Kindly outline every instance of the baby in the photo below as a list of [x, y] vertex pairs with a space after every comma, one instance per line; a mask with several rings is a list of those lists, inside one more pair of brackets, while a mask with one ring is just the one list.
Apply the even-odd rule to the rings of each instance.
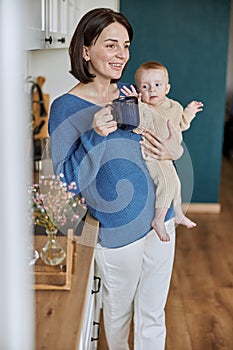
[[[144, 63], [136, 70], [135, 77], [135, 81], [138, 92], [132, 84], [130, 89], [125, 86], [120, 90], [127, 96], [137, 96], [139, 101], [140, 125], [134, 132], [141, 133], [147, 130], [152, 130], [159, 136], [168, 137], [168, 133], [167, 122], [169, 121], [175, 129], [180, 140], [182, 143], [182, 131], [186, 130], [190, 127], [190, 123], [197, 113], [203, 110], [203, 103], [195, 101], [190, 102], [185, 109], [176, 101], [165, 96], [169, 93], [170, 88], [168, 71], [166, 67], [160, 63], [152, 61]], [[164, 220], [168, 209], [172, 203], [176, 215], [175, 218], [175, 223], [184, 225], [188, 228], [196, 227], [196, 223], [192, 221], [184, 215], [181, 205], [181, 188], [180, 181], [174, 166], [172, 160], [158, 160], [147, 154], [142, 147], [142, 154], [147, 163], [148, 169], [153, 179], [156, 186], [156, 193], [155, 214], [151, 224], [161, 241], [169, 241], [170, 238], [165, 229]]]

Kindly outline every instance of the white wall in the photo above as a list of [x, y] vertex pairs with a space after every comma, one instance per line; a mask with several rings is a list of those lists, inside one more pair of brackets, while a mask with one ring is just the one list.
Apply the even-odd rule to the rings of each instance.
[[77, 83], [76, 79], [69, 73], [70, 67], [69, 59], [68, 54], [68, 49], [52, 49], [48, 50], [40, 50], [30, 51], [27, 53], [28, 57], [27, 75], [31, 76], [35, 80], [37, 76], [44, 76], [46, 79], [45, 83], [43, 87], [43, 92], [50, 95], [50, 100], [51, 102], [54, 98], [67, 91]]
[[105, 7], [114, 9], [117, 11], [119, 11], [120, 5], [120, 0], [87, 0], [83, 1], [79, 1], [79, 5], [78, 5], [80, 12], [80, 17], [85, 13], [90, 10], [94, 8], [101, 7]]

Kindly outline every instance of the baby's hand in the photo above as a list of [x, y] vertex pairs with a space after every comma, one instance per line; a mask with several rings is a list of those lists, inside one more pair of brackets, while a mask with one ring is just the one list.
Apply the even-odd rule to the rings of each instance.
[[195, 114], [202, 111], [203, 110], [203, 106], [204, 106], [202, 102], [195, 101], [191, 101], [187, 106], [186, 108], [190, 109], [194, 114]]
[[139, 96], [139, 95], [136, 90], [134, 86], [132, 85], [131, 84], [129, 89], [127, 86], [123, 86], [121, 89], [121, 92], [125, 94], [127, 97], [134, 96], [138, 98]]

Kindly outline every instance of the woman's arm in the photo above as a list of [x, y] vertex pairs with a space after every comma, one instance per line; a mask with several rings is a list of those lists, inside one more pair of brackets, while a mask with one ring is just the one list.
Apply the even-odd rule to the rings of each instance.
[[77, 185], [77, 193], [81, 192], [84, 188], [88, 187], [91, 182], [95, 180], [97, 174], [101, 163], [102, 157], [106, 149], [106, 136], [111, 132], [115, 131], [117, 127], [117, 123], [113, 119], [110, 107], [104, 108], [97, 110], [93, 107], [78, 110], [78, 106], [76, 106], [76, 112], [70, 115], [70, 109], [62, 107], [65, 103], [61, 104], [59, 100], [52, 105], [50, 113], [50, 138], [53, 161], [54, 170], [56, 174], [64, 174], [64, 180], [68, 183], [75, 181]]
[[182, 156], [183, 152], [183, 148], [180, 143], [179, 137], [178, 137], [177, 133], [168, 120], [167, 125], [169, 132], [169, 134], [167, 138], [160, 137], [155, 134], [154, 132], [150, 131], [143, 132], [143, 136], [147, 139], [148, 143], [142, 140], [140, 143], [146, 150], [150, 156], [156, 158], [154, 159], [163, 160], [176, 160], [180, 158]]

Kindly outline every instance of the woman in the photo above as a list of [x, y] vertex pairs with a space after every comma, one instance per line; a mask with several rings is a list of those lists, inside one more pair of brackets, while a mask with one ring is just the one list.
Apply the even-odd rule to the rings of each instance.
[[[173, 263], [175, 240], [175, 232], [172, 208], [168, 211], [165, 224], [171, 239], [168, 243], [161, 242], [150, 226], [154, 211], [154, 202], [155, 198], [153, 185], [140, 151], [141, 135], [119, 128], [113, 117], [111, 102], [119, 97], [122, 84], [118, 83], [129, 59], [129, 47], [133, 37], [133, 30], [127, 19], [121, 14], [108, 9], [99, 8], [89, 11], [80, 21], [73, 36], [70, 46], [71, 72], [79, 82], [67, 93], [57, 98], [51, 106], [49, 125], [54, 166], [56, 173], [62, 172], [67, 182], [76, 181], [78, 189], [86, 199], [89, 212], [101, 223], [95, 257], [103, 284], [102, 294], [105, 329], [109, 350], [128, 350], [128, 338], [131, 319], [134, 309], [135, 350], [164, 350], [166, 332], [164, 314], [164, 309], [168, 292]], [[176, 159], [181, 155], [182, 150], [171, 129], [169, 138], [165, 140], [147, 132], [144, 136], [151, 142], [149, 146], [144, 145], [150, 153], [159, 159]]]

